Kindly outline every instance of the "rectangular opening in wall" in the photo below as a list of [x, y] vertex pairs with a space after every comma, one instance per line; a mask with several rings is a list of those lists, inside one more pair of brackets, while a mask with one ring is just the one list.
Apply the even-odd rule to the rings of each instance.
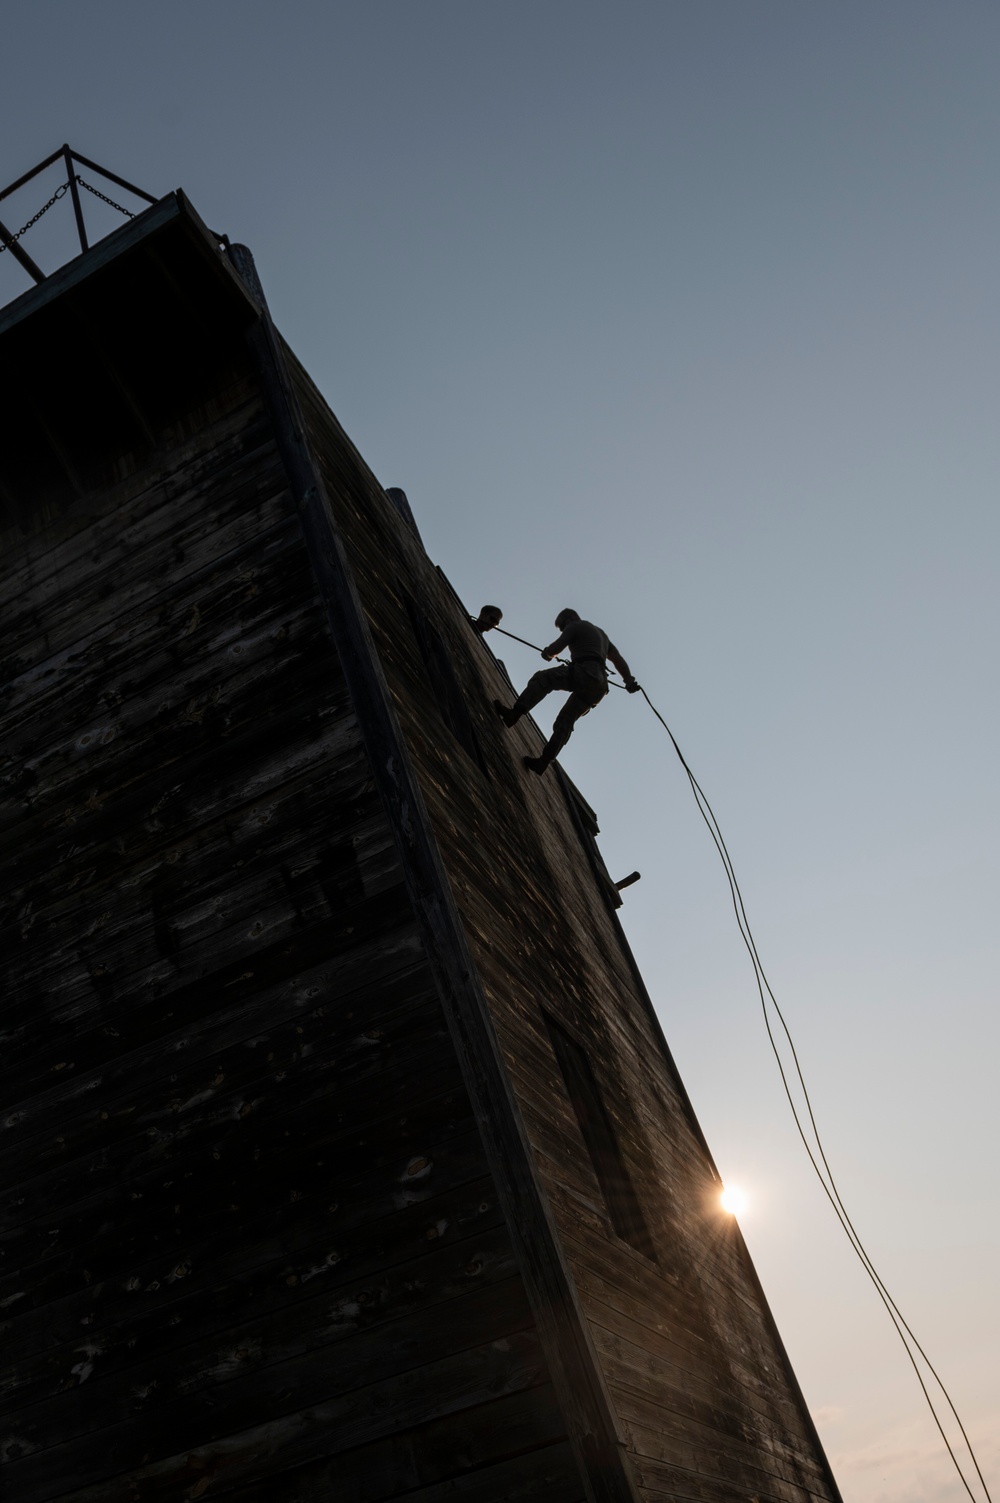
[[602, 1100], [596, 1078], [584, 1050], [554, 1019], [545, 1013], [545, 1019], [555, 1054], [614, 1229], [618, 1236], [654, 1262], [656, 1257], [651, 1238], [609, 1116]]

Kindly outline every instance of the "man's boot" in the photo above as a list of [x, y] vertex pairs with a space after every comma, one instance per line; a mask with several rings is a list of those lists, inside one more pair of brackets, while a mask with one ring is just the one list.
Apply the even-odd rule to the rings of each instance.
[[509, 728], [516, 724], [521, 715], [513, 707], [509, 708], [505, 707], [497, 698], [493, 702], [493, 706], [496, 712], [505, 725]]
[[544, 774], [550, 764], [548, 759], [544, 756], [536, 757], [525, 756], [523, 759], [523, 764], [525, 768], [539, 775]]

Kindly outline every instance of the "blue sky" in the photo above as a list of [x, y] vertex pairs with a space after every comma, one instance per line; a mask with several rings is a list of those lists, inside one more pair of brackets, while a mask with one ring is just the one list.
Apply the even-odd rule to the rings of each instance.
[[[182, 185], [208, 223], [252, 247], [277, 321], [382, 482], [406, 488], [429, 549], [471, 607], [495, 600], [513, 631], [543, 643], [564, 604], [605, 624], [674, 730], [723, 823], [765, 965], [800, 1046], [830, 1157], [851, 1211], [891, 1289], [956, 1396], [990, 1478], [1000, 1473], [998, 1132], [996, 687], [1000, 312], [997, 290], [1000, 14], [992, 4], [914, 0], [663, 0], [659, 3], [249, 0], [170, 4], [6, 0], [2, 8], [0, 180], [9, 181], [64, 141], [157, 194]], [[612, 871], [642, 870], [622, 915], [720, 1168], [752, 1197], [743, 1229], [848, 1503], [943, 1503], [960, 1496], [900, 1348], [810, 1175], [784, 1104], [721, 871], [666, 737], [640, 701], [616, 695], [580, 727], [563, 760], [597, 810]], [[45, 265], [66, 254], [69, 207], [60, 203], [24, 242]], [[16, 229], [58, 183], [55, 175], [0, 211]], [[519, 683], [538, 665], [527, 651], [506, 643], [502, 654]], [[21, 271], [1, 256], [0, 300], [23, 289]]]

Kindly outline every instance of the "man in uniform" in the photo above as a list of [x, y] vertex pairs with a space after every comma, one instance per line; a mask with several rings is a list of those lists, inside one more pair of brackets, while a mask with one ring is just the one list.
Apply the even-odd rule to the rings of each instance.
[[577, 720], [594, 708], [608, 693], [607, 662], [608, 658], [623, 677], [627, 691], [634, 694], [640, 688], [625, 661], [600, 627], [582, 619], [576, 611], [566, 608], [554, 619], [561, 636], [542, 651], [543, 658], [549, 662], [567, 647], [572, 662], [535, 673], [510, 709], [505, 708], [499, 700], [494, 701], [494, 708], [509, 728], [553, 690], [568, 692], [569, 698], [556, 717], [551, 736], [540, 757], [524, 757], [524, 766], [541, 776], [568, 742]]

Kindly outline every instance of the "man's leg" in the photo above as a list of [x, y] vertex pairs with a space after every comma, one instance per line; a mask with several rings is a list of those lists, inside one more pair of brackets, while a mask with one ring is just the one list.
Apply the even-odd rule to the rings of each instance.
[[587, 674], [580, 674], [575, 677], [571, 676], [572, 691], [569, 698], [554, 722], [551, 736], [539, 758], [524, 758], [524, 765], [538, 774], [543, 773], [568, 742], [577, 721], [603, 700], [609, 692], [606, 679]]
[[539, 758], [524, 758], [524, 765], [538, 774], [544, 773], [568, 742], [577, 721], [593, 707], [592, 701], [574, 692], [560, 711], [554, 722], [551, 736]]
[[553, 668], [538, 671], [532, 676], [512, 707], [508, 709], [503, 706], [500, 701], [494, 701], [494, 705], [501, 718], [508, 727], [512, 726], [526, 713], [536, 706], [547, 694], [556, 690], [568, 690], [572, 689], [570, 665], [560, 665]]

